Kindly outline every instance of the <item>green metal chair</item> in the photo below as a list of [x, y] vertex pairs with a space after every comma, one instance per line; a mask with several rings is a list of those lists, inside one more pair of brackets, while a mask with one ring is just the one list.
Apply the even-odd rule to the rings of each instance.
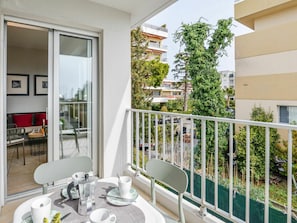
[[162, 183], [176, 191], [178, 194], [178, 209], [179, 217], [178, 221], [175, 220], [163, 214], [165, 218], [167, 223], [172, 222], [178, 222], [185, 223], [185, 219], [182, 205], [183, 193], [186, 191], [188, 183], [188, 177], [185, 171], [174, 165], [168, 162], [156, 159], [152, 159], [147, 162], [146, 167], [147, 173], [151, 179], [151, 196], [152, 204], [156, 207], [155, 181]]
[[37, 167], [34, 172], [34, 178], [35, 182], [42, 185], [43, 189], [43, 194], [47, 194], [47, 187], [55, 181], [65, 179], [71, 177], [74, 173], [79, 172], [88, 172], [92, 171], [92, 161], [89, 157], [85, 156], [81, 156], [77, 157], [73, 157], [65, 159], [57, 160], [42, 164]]

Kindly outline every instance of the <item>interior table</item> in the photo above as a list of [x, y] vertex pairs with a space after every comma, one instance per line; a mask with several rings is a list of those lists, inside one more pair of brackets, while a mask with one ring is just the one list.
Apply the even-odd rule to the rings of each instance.
[[[106, 208], [116, 215], [117, 219], [116, 223], [165, 223], [165, 220], [161, 213], [156, 209], [142, 197], [139, 194], [135, 200], [124, 205], [121, 203], [119, 204], [108, 201], [106, 198], [107, 193], [113, 190], [117, 187], [117, 178], [115, 177], [108, 178], [100, 179], [96, 182], [95, 199], [96, 205], [95, 209], [102, 208]], [[65, 189], [55, 189], [54, 191], [47, 194], [38, 196], [30, 199], [18, 206], [14, 213], [13, 223], [27, 223], [31, 215], [31, 205], [34, 200], [39, 198], [43, 196], [47, 196], [51, 198], [52, 202], [52, 212], [60, 212], [62, 217], [67, 214], [70, 213], [62, 222], [86, 223], [89, 222], [89, 216], [83, 216], [78, 214], [78, 200], [66, 200], [61, 195]]]
[[28, 134], [28, 140], [27, 140], [31, 148], [31, 155], [37, 156], [38, 155], [42, 155], [46, 153], [47, 136], [46, 135], [39, 132], [33, 133], [35, 132]]

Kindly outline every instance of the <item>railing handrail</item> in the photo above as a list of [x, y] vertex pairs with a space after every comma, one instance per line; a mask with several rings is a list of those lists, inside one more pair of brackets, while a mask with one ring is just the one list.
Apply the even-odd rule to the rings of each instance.
[[[297, 131], [297, 125], [281, 123], [253, 121], [218, 117], [203, 116], [197, 115], [155, 111], [138, 109], [127, 109], [127, 113], [131, 113], [131, 120], [132, 152], [136, 147], [136, 151], [131, 153], [133, 162], [131, 164], [136, 170], [145, 171], [145, 156], [151, 160], [153, 151], [156, 159], [166, 159], [166, 160], [188, 170], [190, 175], [190, 183], [189, 188], [190, 192], [185, 193], [185, 197], [200, 204], [201, 215], [204, 216], [206, 208], [215, 212], [224, 218], [237, 222], [250, 222], [250, 214], [251, 197], [250, 184], [253, 179], [250, 173], [253, 166], [250, 165], [251, 157], [251, 147], [252, 143], [251, 139], [252, 127], [262, 127], [265, 132], [265, 137], [264, 141], [265, 149], [264, 159], [265, 172], [262, 176], [264, 180], [264, 199], [262, 203], [264, 204], [264, 219], [263, 223], [268, 223], [270, 216], [270, 193], [269, 195], [271, 169], [270, 164], [272, 157], [270, 157], [270, 129], [276, 129], [287, 130], [287, 146], [286, 158], [288, 168], [286, 173], [287, 189], [287, 193], [291, 195], [292, 191], [292, 181], [294, 180], [292, 170], [292, 157], [293, 139], [292, 135], [293, 131]], [[245, 170], [241, 172], [245, 177], [241, 184], [237, 185], [245, 187], [245, 220], [240, 219], [233, 214], [234, 203], [233, 199], [235, 188], [234, 186], [235, 180], [233, 165], [235, 163], [234, 158], [233, 142], [236, 132], [233, 124], [240, 126], [244, 126], [246, 131], [245, 136], [246, 144], [245, 148], [246, 157]], [[229, 154], [225, 161], [229, 164], [223, 166], [228, 175], [226, 188], [228, 192], [228, 212], [219, 207], [218, 201], [219, 181], [223, 177], [218, 175], [219, 171], [218, 157], [219, 148], [219, 132], [218, 127], [220, 123], [224, 123], [228, 124], [228, 136], [222, 134], [220, 137], [227, 137], [228, 145], [224, 147], [224, 151]], [[210, 121], [214, 123], [214, 144], [208, 149], [206, 133], [208, 129], [207, 122]], [[292, 205], [292, 196], [287, 196], [286, 211], [286, 222], [290, 223], [294, 211]], [[210, 176], [214, 186], [214, 205], [206, 199], [207, 190], [206, 186], [210, 179]], [[199, 131], [200, 136], [196, 140], [195, 144], [200, 146], [198, 165], [194, 168], [194, 161], [196, 166], [198, 162], [194, 160], [194, 128]], [[206, 171], [209, 167], [206, 159], [207, 155], [207, 149], [213, 150], [215, 164], [212, 164], [212, 170], [206, 174]], [[200, 197], [194, 193], [198, 190], [194, 188], [194, 171], [199, 171], [200, 181]], [[178, 135], [173, 136], [174, 132], [179, 125]], [[200, 121], [199, 126], [193, 126], [197, 119]], [[186, 135], [183, 129], [187, 124]], [[175, 122], [176, 117], [178, 119], [176, 124]], [[186, 138], [188, 133], [190, 138]], [[184, 147], [187, 142], [187, 148]], [[139, 158], [142, 153], [142, 159]], [[145, 153], [148, 149], [148, 154]], [[215, 175], [208, 175], [210, 173]]]
[[278, 128], [294, 130], [297, 130], [297, 125], [288, 124], [284, 123], [266, 122], [255, 121], [247, 120], [235, 119], [218, 117], [204, 116], [199, 115], [185, 114], [169, 112], [164, 112], [147, 110], [137, 109], [127, 109], [127, 111], [145, 113], [152, 114], [156, 114], [170, 116], [176, 116], [180, 117], [198, 119], [212, 121], [218, 121], [232, 123], [237, 124], [248, 125], [264, 127]]

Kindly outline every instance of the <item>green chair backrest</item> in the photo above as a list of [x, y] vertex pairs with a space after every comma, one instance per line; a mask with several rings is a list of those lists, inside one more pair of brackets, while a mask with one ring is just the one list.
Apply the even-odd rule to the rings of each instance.
[[35, 170], [34, 173], [34, 179], [36, 183], [43, 185], [43, 193], [47, 193], [47, 186], [55, 181], [65, 179], [71, 177], [74, 173], [79, 172], [87, 172], [92, 171], [92, 161], [89, 157], [85, 156], [80, 156], [78, 157], [74, 157], [58, 160], [53, 161], [39, 165]]
[[157, 159], [152, 159], [147, 162], [146, 167], [147, 173], [151, 178], [151, 196], [153, 205], [156, 205], [155, 186], [155, 180], [156, 180], [170, 187], [175, 190], [178, 194], [179, 219], [179, 223], [180, 222], [184, 223], [185, 221], [184, 215], [182, 207], [182, 203], [183, 193], [186, 191], [188, 183], [188, 177], [185, 171], [174, 165], [168, 162]]

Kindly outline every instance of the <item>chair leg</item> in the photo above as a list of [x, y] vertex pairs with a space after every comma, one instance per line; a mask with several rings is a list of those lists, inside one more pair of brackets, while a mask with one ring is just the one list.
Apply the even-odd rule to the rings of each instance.
[[19, 152], [18, 145], [16, 146], [17, 154], [17, 159], [19, 159]]
[[156, 199], [155, 184], [155, 179], [153, 178], [151, 178], [151, 201], [153, 206], [156, 206]]
[[185, 218], [183, 210], [182, 203], [183, 196], [182, 194], [178, 194], [178, 206], [179, 218], [179, 222], [184, 223], [185, 223]]
[[60, 142], [61, 156], [62, 160], [64, 157], [63, 143], [63, 138], [61, 137], [63, 137], [61, 133], [60, 136]]
[[26, 165], [25, 160], [25, 149], [24, 140], [23, 143], [23, 161], [24, 165]]
[[75, 133], [74, 137], [75, 135], [75, 140], [76, 146], [78, 150], [78, 152], [80, 152], [78, 140], [77, 133], [75, 129], [74, 132], [75, 130]]

